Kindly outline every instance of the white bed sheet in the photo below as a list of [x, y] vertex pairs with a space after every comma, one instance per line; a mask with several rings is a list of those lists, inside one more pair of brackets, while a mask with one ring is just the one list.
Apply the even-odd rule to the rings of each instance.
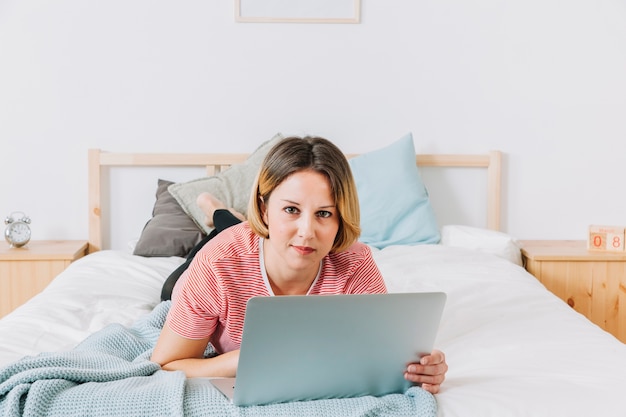
[[0, 320], [0, 366], [16, 360], [26, 355], [70, 349], [89, 335], [110, 323], [120, 323], [127, 326], [133, 323], [138, 317], [151, 311], [160, 300], [161, 287], [167, 276], [185, 260], [177, 257], [159, 258], [147, 258], [133, 255], [120, 251], [107, 250], [93, 253], [74, 262], [65, 271], [55, 278], [45, 290]]
[[450, 367], [441, 393], [437, 395], [440, 416], [536, 416], [626, 416], [626, 346], [576, 312], [546, 289], [521, 267], [499, 257], [473, 250], [440, 246], [390, 247], [375, 253], [375, 258], [386, 280], [390, 292], [442, 290], [448, 295], [436, 346], [445, 352]]
[[[397, 246], [374, 252], [374, 256], [386, 280], [390, 292], [423, 291], [445, 291], [448, 297], [436, 345], [446, 353], [450, 368], [441, 393], [437, 395], [440, 416], [617, 416], [626, 415], [626, 346], [584, 318], [548, 291], [521, 267], [494, 255], [475, 250], [438, 245]], [[157, 305], [163, 280], [182, 262], [183, 258], [144, 258], [117, 251], [101, 251], [76, 261], [42, 293], [0, 321], [0, 366], [26, 355], [68, 349], [108, 323], [115, 322], [128, 325]]]

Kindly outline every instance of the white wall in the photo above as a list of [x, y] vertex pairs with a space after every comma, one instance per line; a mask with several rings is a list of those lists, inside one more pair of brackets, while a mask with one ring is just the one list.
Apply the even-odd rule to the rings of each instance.
[[474, 0], [363, 0], [361, 25], [347, 25], [234, 23], [232, 0], [167, 2], [163, 1], [0, 0], [0, 217], [21, 209], [33, 218], [34, 239], [87, 238], [86, 153], [91, 146], [114, 151], [210, 151], [247, 152], [275, 133], [324, 135], [348, 152], [361, 152], [381, 147], [411, 130], [418, 152], [482, 153], [495, 148], [505, 152], [503, 229], [517, 238], [585, 238], [588, 224], [626, 224], [626, 195], [621, 189], [626, 151], [626, 3], [622, 0], [538, 0], [518, 1]]

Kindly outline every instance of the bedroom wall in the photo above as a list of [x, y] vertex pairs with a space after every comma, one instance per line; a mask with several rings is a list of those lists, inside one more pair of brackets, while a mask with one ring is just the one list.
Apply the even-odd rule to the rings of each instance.
[[[444, 0], [406, 0], [384, 1], [362, 0], [362, 24], [348, 25], [234, 23], [232, 0], [171, 2], [146, 0], [94, 2], [74, 0], [1, 0], [0, 11], [0, 217], [19, 209], [31, 215], [34, 239], [79, 239], [87, 237], [87, 149], [93, 147], [116, 151], [248, 152], [277, 132], [288, 134], [318, 134], [331, 138], [347, 152], [361, 152], [384, 146], [411, 130], [418, 152], [482, 153], [495, 148], [505, 152], [503, 230], [520, 239], [539, 238], [585, 239], [588, 224], [626, 224], [626, 194], [621, 191], [626, 143], [626, 5], [623, 0], [531, 0], [523, 2]], [[150, 177], [150, 187], [131, 181], [127, 200], [145, 198], [150, 208], [157, 179]], [[145, 219], [124, 226], [130, 235], [138, 235]]]

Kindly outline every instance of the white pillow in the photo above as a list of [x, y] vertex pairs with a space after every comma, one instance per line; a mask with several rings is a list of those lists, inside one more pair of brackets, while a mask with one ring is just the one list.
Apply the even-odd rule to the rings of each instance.
[[447, 246], [474, 249], [493, 254], [500, 257], [508, 260], [518, 265], [522, 266], [521, 248], [517, 241], [513, 238], [505, 233], [492, 230], [460, 225], [444, 225], [441, 231], [441, 244]]

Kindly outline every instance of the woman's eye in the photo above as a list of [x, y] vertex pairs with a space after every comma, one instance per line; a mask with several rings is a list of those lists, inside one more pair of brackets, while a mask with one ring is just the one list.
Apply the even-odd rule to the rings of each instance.
[[294, 214], [298, 213], [298, 209], [295, 207], [286, 207], [284, 210], [285, 212], [290, 214]]
[[332, 216], [332, 213], [329, 211], [322, 210], [324, 211], [318, 211], [318, 217], [327, 218]]

